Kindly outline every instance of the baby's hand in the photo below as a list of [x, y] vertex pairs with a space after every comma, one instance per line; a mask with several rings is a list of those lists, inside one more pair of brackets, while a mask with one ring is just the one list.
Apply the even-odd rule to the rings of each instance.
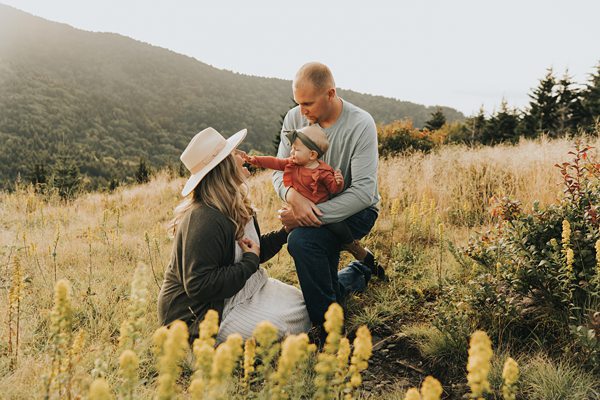
[[256, 159], [255, 156], [250, 156], [243, 152], [242, 157], [244, 160], [246, 162], [254, 165], [256, 163]]
[[340, 171], [339, 169], [334, 171], [334, 178], [336, 182], [337, 185], [339, 185], [343, 183], [343, 177], [341, 173], [341, 169]]

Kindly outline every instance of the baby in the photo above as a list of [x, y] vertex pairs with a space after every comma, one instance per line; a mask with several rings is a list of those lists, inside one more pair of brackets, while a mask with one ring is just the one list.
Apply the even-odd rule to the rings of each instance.
[[[344, 180], [340, 170], [335, 170], [320, 159], [328, 149], [329, 143], [325, 132], [317, 125], [311, 125], [301, 129], [292, 131], [285, 134], [291, 145], [290, 157], [285, 159], [267, 156], [245, 156], [245, 160], [254, 166], [283, 171], [283, 183], [287, 190], [292, 187], [303, 196], [316, 204], [326, 201], [334, 195], [343, 191]], [[370, 268], [373, 274], [384, 279], [384, 271], [375, 260], [373, 254], [361, 245], [359, 241], [354, 239], [350, 230], [344, 221], [323, 226], [336, 235], [342, 243], [342, 248], [350, 252], [357, 260], [362, 262]]]

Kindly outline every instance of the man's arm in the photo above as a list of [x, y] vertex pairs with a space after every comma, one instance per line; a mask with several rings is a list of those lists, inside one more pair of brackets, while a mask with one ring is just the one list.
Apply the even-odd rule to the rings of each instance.
[[339, 222], [360, 211], [372, 205], [376, 194], [377, 175], [378, 165], [378, 152], [376, 128], [374, 123], [368, 123], [360, 135], [357, 143], [351, 158], [351, 182], [349, 187], [335, 198], [319, 204], [318, 207], [323, 213], [321, 220], [323, 224], [327, 224]]

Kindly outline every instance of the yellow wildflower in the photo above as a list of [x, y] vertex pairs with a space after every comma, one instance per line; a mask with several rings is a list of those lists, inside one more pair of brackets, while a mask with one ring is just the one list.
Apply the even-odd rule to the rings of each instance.
[[566, 270], [569, 281], [572, 281], [574, 278], [573, 269], [574, 257], [574, 253], [572, 249], [568, 248], [566, 252]]
[[51, 344], [53, 357], [51, 371], [47, 383], [49, 391], [56, 390], [59, 398], [63, 395], [63, 382], [71, 380], [68, 375], [70, 362], [72, 334], [72, 312], [70, 294], [70, 283], [66, 280], [62, 279], [57, 282], [55, 286], [54, 306], [50, 315], [50, 330]]
[[153, 335], [152, 339], [155, 347], [154, 348], [155, 355], [158, 356], [163, 353], [163, 347], [169, 333], [169, 329], [165, 326], [161, 326], [161, 327], [157, 329]]
[[134, 399], [133, 394], [137, 380], [138, 375], [137, 371], [139, 367], [139, 361], [136, 353], [129, 349], [124, 351], [119, 358], [120, 373], [124, 381], [122, 388], [123, 394], [124, 394], [123, 398], [128, 399]]
[[568, 248], [570, 245], [571, 230], [570, 223], [565, 218], [562, 223], [562, 245], [564, 249]]
[[214, 310], [209, 310], [200, 324], [199, 329], [199, 338], [194, 341], [193, 346], [193, 351], [195, 358], [195, 373], [190, 388], [193, 386], [197, 389], [203, 385], [200, 385], [200, 381], [209, 379], [215, 350], [214, 347], [216, 342], [215, 337], [218, 331], [218, 313]]
[[439, 381], [431, 376], [427, 376], [422, 384], [421, 391], [422, 400], [440, 400], [443, 390], [441, 385]]
[[[159, 374], [158, 381], [157, 398], [160, 400], [173, 398], [176, 392], [176, 381], [180, 374], [181, 370], [179, 364], [185, 355], [188, 348], [188, 336], [187, 325], [182, 321], [178, 320], [173, 322], [168, 330], [168, 334], [162, 346], [162, 354], [158, 360], [158, 368]], [[157, 341], [163, 340], [160, 333]]]
[[354, 349], [351, 361], [350, 371], [349, 372], [351, 376], [350, 383], [352, 388], [356, 388], [362, 383], [362, 379], [360, 373], [368, 367], [368, 361], [372, 354], [372, 338], [370, 332], [367, 327], [364, 325], [358, 328], [354, 342]]
[[146, 275], [147, 277], [147, 268], [143, 263], [139, 263], [134, 273], [131, 288], [131, 293], [128, 308], [128, 317], [121, 325], [119, 341], [119, 346], [121, 350], [129, 349], [134, 350], [135, 345], [140, 339], [142, 334], [142, 330], [146, 322], [147, 309], [146, 311], [148, 293]]
[[595, 281], [597, 286], [600, 287], [600, 240], [599, 240], [595, 242], [596, 258], [596, 273], [594, 278], [593, 278]]
[[209, 341], [213, 345], [215, 344], [214, 337], [218, 332], [219, 324], [217, 311], [213, 310], [209, 310], [206, 314], [203, 320], [200, 324], [199, 329], [199, 335], [200, 339]]
[[301, 363], [308, 359], [310, 352], [308, 336], [304, 333], [299, 335], [289, 335], [283, 342], [281, 355], [279, 359], [277, 371], [273, 374], [272, 379], [274, 383], [269, 397], [275, 400], [288, 398], [285, 388], [288, 384], [293, 381], [293, 376]]
[[410, 388], [406, 393], [405, 396], [405, 400], [422, 400], [419, 392], [418, 389], [414, 388]]
[[256, 342], [254, 338], [250, 338], [246, 340], [244, 348], [244, 361], [243, 365], [244, 369], [244, 373], [242, 382], [242, 386], [246, 389], [250, 381], [250, 375], [254, 372], [255, 368], [254, 367], [256, 351]]
[[278, 331], [276, 327], [271, 323], [267, 321], [263, 321], [258, 324], [253, 332], [253, 336], [261, 347], [267, 347], [277, 340], [278, 336]]
[[503, 384], [502, 389], [504, 400], [515, 400], [516, 396], [515, 385], [519, 377], [519, 369], [518, 365], [515, 360], [509, 357], [505, 362], [502, 375], [504, 383]]
[[481, 398], [483, 394], [490, 391], [490, 385], [488, 379], [488, 375], [490, 370], [491, 360], [493, 354], [490, 340], [485, 332], [481, 331], [477, 331], [471, 336], [467, 369], [468, 373], [467, 378], [469, 385], [471, 389], [472, 397], [477, 398]]
[[338, 374], [345, 375], [345, 372], [348, 367], [349, 358], [351, 352], [350, 343], [348, 339], [344, 337], [340, 339], [339, 348], [337, 355], [338, 365]]
[[343, 309], [338, 303], [332, 303], [325, 314], [325, 321], [323, 325], [328, 334], [324, 350], [330, 354], [334, 354], [337, 352], [344, 322]]
[[336, 388], [329, 385], [337, 370], [338, 365], [337, 354], [341, 337], [341, 332], [343, 328], [343, 311], [340, 305], [336, 303], [332, 303], [325, 314], [325, 322], [323, 326], [328, 334], [323, 351], [318, 356], [318, 360], [315, 369], [316, 374], [315, 379], [315, 385], [317, 389], [315, 395], [315, 399], [328, 399], [337, 394], [333, 393]]
[[108, 384], [104, 378], [97, 378], [91, 383], [89, 391], [89, 400], [112, 400], [113, 398]]
[[242, 348], [243, 338], [238, 334], [233, 334], [227, 337], [225, 342], [218, 346], [214, 356], [209, 385], [209, 393], [208, 398], [213, 399], [219, 399], [226, 398], [227, 380], [230, 377], [237, 362], [242, 353]]

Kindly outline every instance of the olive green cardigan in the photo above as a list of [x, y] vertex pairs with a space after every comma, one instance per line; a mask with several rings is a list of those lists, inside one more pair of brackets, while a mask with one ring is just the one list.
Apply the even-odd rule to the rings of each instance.
[[206, 205], [199, 205], [186, 213], [179, 224], [175, 239], [170, 263], [167, 269], [158, 299], [158, 308], [159, 324], [166, 325], [175, 320], [182, 320], [188, 324], [191, 340], [198, 336], [199, 324], [208, 310], [213, 309], [217, 311], [221, 320], [225, 298], [231, 297], [242, 289], [247, 280], [258, 268], [259, 263], [266, 261], [278, 253], [287, 240], [287, 234], [284, 229], [261, 236], [255, 219], [254, 223], [260, 238], [260, 258], [251, 252], [244, 253], [240, 262], [234, 264], [235, 244], [235, 225], [219, 211]]

